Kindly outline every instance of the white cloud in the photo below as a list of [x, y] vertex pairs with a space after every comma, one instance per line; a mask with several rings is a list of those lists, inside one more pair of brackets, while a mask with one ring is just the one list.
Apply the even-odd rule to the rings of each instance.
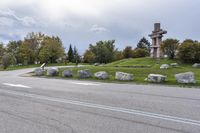
[[107, 32], [110, 31], [105, 28], [100, 26], [99, 26], [96, 24], [94, 25], [90, 28], [91, 33], [92, 32], [99, 33]]
[[[4, 34], [17, 35], [15, 36], [11, 36], [12, 39], [16, 38], [32, 31], [40, 31], [52, 35], [59, 35], [62, 39], [67, 48], [70, 43], [78, 45], [81, 49], [85, 49], [89, 43], [95, 43], [95, 41], [106, 39], [117, 39], [116, 43], [121, 48], [123, 48], [125, 44], [137, 44], [137, 42], [141, 37], [146, 36], [152, 31], [154, 22], [162, 22], [162, 28], [168, 30], [167, 36], [172, 37], [177, 37], [178, 39], [187, 38], [199, 39], [200, 29], [199, 25], [200, 21], [197, 17], [200, 13], [199, 7], [200, 1], [198, 0], [177, 0], [16, 0], [0, 0], [0, 34]], [[90, 34], [92, 33], [101, 33], [99, 34]], [[7, 36], [0, 36], [2, 38]]]

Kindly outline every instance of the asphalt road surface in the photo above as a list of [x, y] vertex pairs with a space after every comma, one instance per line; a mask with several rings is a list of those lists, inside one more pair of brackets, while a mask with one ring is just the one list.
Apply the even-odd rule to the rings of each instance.
[[122, 84], [106, 83], [102, 83], [87, 81], [68, 80], [56, 79], [50, 79], [31, 77], [19, 76], [32, 70], [30, 69], [26, 69], [24, 70], [20, 70], [5, 72], [0, 72], [0, 133], [200, 133], [200, 89], [185, 88], [145, 85]]

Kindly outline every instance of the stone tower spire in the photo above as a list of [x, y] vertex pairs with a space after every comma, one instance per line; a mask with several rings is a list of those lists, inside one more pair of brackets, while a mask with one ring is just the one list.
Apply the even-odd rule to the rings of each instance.
[[151, 32], [153, 33], [148, 36], [150, 36], [152, 40], [151, 51], [151, 57], [154, 58], [158, 58], [162, 57], [162, 54], [160, 49], [160, 45], [162, 41], [163, 34], [165, 34], [168, 32], [166, 31], [161, 29], [160, 23], [155, 23], [154, 26], [154, 31]]

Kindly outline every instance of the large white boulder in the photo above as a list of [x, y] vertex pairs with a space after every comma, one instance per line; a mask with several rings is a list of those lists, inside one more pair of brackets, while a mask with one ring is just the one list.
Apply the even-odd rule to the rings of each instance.
[[149, 77], [144, 80], [154, 83], [161, 83], [166, 81], [166, 76], [158, 74], [150, 74], [147, 76]]
[[73, 76], [73, 74], [72, 70], [64, 70], [62, 74], [63, 77], [65, 77], [69, 78]]
[[55, 76], [59, 74], [59, 72], [58, 68], [49, 68], [47, 71], [47, 76]]
[[179, 64], [177, 63], [171, 63], [170, 66], [175, 67], [179, 67]]
[[77, 72], [78, 78], [88, 78], [92, 77], [92, 74], [90, 70], [86, 69], [87, 70], [80, 70]]
[[196, 63], [192, 66], [195, 68], [200, 68], [200, 63]]
[[160, 69], [169, 69], [171, 67], [167, 64], [162, 64], [160, 67]]
[[42, 68], [36, 68], [34, 71], [35, 75], [38, 76], [42, 76], [46, 73], [45, 72]]
[[188, 72], [184, 73], [180, 73], [175, 75], [175, 77], [178, 83], [187, 84], [192, 83], [196, 83], [195, 76], [193, 72]]
[[96, 72], [94, 75], [96, 78], [105, 80], [106, 79], [110, 78], [109, 77], [108, 73], [104, 71], [99, 71], [101, 72]]
[[94, 66], [98, 66], [102, 64], [99, 63], [95, 63]]
[[129, 81], [133, 80], [133, 74], [126, 73], [122, 72], [116, 72], [115, 78], [116, 80], [125, 81]]

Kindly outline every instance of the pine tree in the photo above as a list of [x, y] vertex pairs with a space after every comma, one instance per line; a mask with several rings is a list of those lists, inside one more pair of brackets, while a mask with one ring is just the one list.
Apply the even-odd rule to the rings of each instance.
[[78, 53], [78, 51], [75, 45], [74, 48], [74, 52], [73, 50], [74, 57], [74, 61], [76, 64], [77, 66], [80, 60], [80, 57]]
[[72, 62], [74, 58], [74, 52], [72, 48], [72, 45], [70, 44], [68, 52], [68, 58], [69, 62]]
[[144, 37], [138, 42], [137, 47], [137, 49], [141, 48], [142, 49], [146, 49], [150, 54], [150, 42]]

